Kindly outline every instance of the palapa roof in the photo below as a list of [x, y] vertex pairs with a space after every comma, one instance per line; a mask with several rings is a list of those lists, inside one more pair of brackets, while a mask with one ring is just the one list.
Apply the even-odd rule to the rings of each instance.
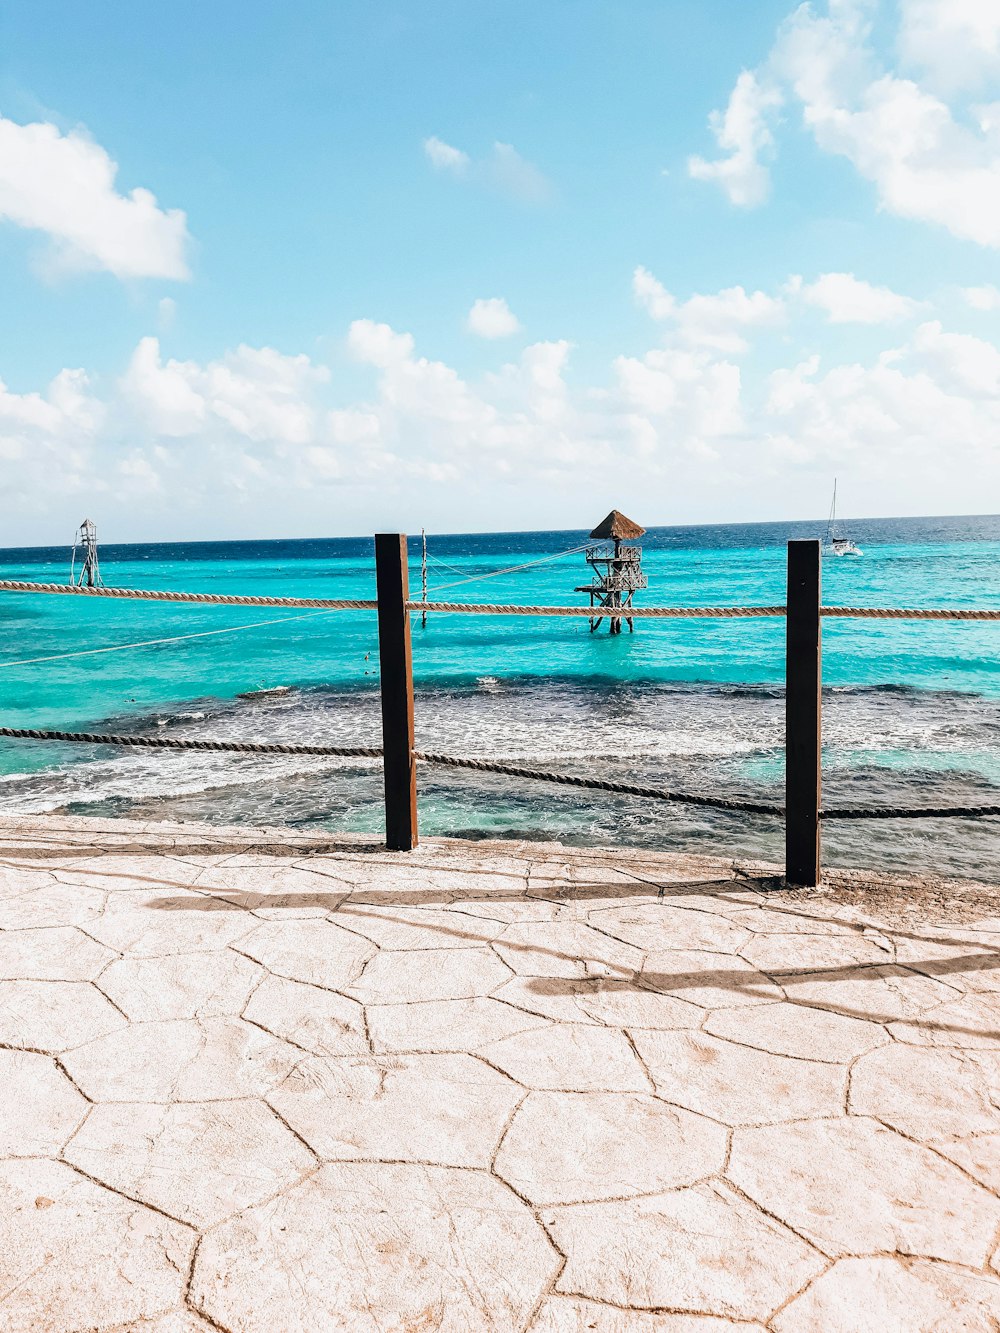
[[592, 539], [617, 539], [622, 540], [639, 538], [645, 533], [645, 529], [627, 517], [617, 510], [612, 510], [600, 524], [589, 534]]

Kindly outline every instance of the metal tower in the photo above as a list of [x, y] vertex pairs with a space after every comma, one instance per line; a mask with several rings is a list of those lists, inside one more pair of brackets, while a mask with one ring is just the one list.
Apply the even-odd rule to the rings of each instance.
[[[84, 519], [75, 537], [71, 560], [71, 573], [70, 582], [78, 586], [97, 587], [103, 586], [99, 568], [97, 533], [96, 525], [89, 519]], [[81, 563], [79, 575], [76, 574], [77, 556], [79, 550]]]

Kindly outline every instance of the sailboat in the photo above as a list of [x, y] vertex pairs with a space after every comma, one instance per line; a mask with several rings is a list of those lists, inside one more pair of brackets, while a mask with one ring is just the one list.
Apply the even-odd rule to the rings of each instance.
[[826, 554], [837, 556], [860, 556], [864, 553], [848, 538], [838, 536], [836, 529], [836, 512], [837, 482], [835, 478], [833, 496], [826, 537], [823, 549]]

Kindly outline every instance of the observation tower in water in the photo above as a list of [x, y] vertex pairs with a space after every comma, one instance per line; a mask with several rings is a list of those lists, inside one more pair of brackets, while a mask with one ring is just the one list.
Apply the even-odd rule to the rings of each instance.
[[[103, 586], [99, 568], [97, 534], [96, 526], [92, 520], [86, 518], [81, 525], [75, 537], [71, 560], [71, 568], [70, 583], [78, 586], [97, 587]], [[78, 551], [80, 555], [80, 567], [78, 576], [76, 571]]]
[[[634, 542], [645, 533], [645, 529], [616, 510], [612, 511], [589, 535], [596, 544], [586, 549], [586, 560], [593, 573], [592, 582], [575, 590], [589, 594], [592, 613], [589, 624], [591, 632], [597, 629], [608, 611], [631, 607], [635, 592], [647, 588], [647, 578], [641, 571], [641, 547]], [[634, 629], [632, 616], [609, 617], [609, 629], [612, 634], [622, 633], [622, 619], [627, 621], [630, 632]]]

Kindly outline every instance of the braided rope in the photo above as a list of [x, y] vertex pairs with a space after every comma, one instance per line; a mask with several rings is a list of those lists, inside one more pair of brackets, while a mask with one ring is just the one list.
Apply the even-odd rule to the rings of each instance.
[[[413, 758], [432, 765], [518, 777], [585, 789], [693, 805], [740, 813], [780, 817], [785, 815], [785, 808], [780, 805], [670, 790], [559, 773], [492, 761], [458, 757], [434, 752], [413, 751]], [[110, 745], [134, 748], [358, 758], [382, 758], [382, 747], [346, 747], [188, 739], [153, 736], [117, 735], [0, 727], [0, 738]], [[1000, 816], [1000, 805], [905, 809], [886, 807], [856, 807], [820, 811], [821, 819], [862, 819], [984, 817]]]
[[372, 599], [344, 599], [300, 598], [179, 592], [125, 588], [89, 587], [4, 580], [0, 582], [0, 592], [61, 594], [76, 596], [215, 605], [295, 607], [335, 610], [377, 610], [378, 602]]
[[903, 809], [892, 807], [846, 807], [822, 810], [819, 817], [824, 820], [899, 819], [966, 817], [971, 818], [1000, 816], [1000, 805], [949, 807], [922, 807]]
[[423, 612], [492, 615], [517, 615], [624, 619], [665, 618], [723, 618], [782, 617], [787, 613], [784, 606], [684, 607], [620, 607], [616, 608], [499, 604], [482, 604], [408, 601], [405, 607], [412, 612]]
[[1000, 621], [1000, 609], [976, 609], [930, 608], [919, 609], [824, 606], [820, 609], [823, 617], [933, 620]]
[[561, 785], [716, 808], [745, 813], [780, 816], [784, 814], [784, 808], [777, 805], [738, 800], [699, 794], [675, 792], [662, 789], [545, 771], [496, 762], [456, 757], [437, 753], [414, 751], [414, 758], [434, 765], [546, 781]]
[[[589, 607], [408, 601], [405, 608], [410, 611], [445, 614], [516, 615], [567, 617], [606, 617], [610, 619], [784, 617], [787, 609], [782, 605], [699, 607]], [[337, 599], [278, 597], [81, 586], [74, 585], [0, 580], [0, 592], [34, 593], [210, 605], [292, 607], [334, 610], [377, 610], [378, 602], [373, 599]], [[829, 606], [820, 608], [823, 617], [934, 620], [1000, 621], [1000, 609], [916, 608], [881, 608]]]
[[200, 751], [348, 757], [381, 758], [383, 752], [381, 747], [344, 747], [190, 739], [153, 736], [96, 734], [47, 730], [7, 728], [0, 728], [0, 737], [47, 741], [62, 741], [89, 744], [105, 744], [133, 748], [188, 750]]

